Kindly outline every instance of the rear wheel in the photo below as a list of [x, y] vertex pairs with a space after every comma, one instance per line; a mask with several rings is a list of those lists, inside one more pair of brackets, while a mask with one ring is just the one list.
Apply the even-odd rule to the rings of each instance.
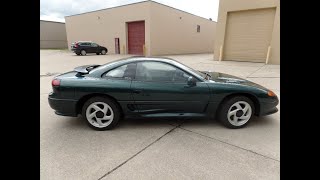
[[225, 101], [220, 109], [219, 115], [219, 119], [223, 125], [229, 128], [235, 129], [240, 128], [246, 126], [249, 122], [254, 113], [254, 106], [252, 101], [248, 98], [244, 96], [235, 96]]
[[114, 128], [118, 122], [120, 118], [120, 109], [116, 103], [110, 99], [109, 98], [99, 97], [93, 97], [88, 100], [84, 105], [82, 109], [82, 114], [84, 118], [85, 118], [87, 123], [92, 129], [99, 130], [108, 130]]
[[86, 55], [86, 51], [85, 50], [81, 50], [81, 55], [84, 55], [82, 56]]
[[101, 52], [102, 55], [104, 55], [108, 52], [107, 51], [103, 49]]

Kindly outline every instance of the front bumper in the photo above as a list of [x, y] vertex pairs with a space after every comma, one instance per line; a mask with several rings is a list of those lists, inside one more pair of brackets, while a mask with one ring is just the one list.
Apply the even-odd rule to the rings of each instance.
[[260, 110], [259, 116], [263, 116], [272, 114], [278, 112], [278, 108], [276, 107], [279, 103], [279, 101], [277, 97], [274, 99], [262, 102], [261, 101]]
[[68, 116], [76, 117], [77, 116], [76, 107], [77, 102], [76, 100], [64, 99], [60, 99], [54, 98], [49, 95], [48, 100], [50, 107], [55, 110], [55, 112], [57, 115]]

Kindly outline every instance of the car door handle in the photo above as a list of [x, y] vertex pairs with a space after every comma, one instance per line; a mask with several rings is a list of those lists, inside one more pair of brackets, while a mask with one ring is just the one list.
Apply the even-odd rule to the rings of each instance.
[[142, 90], [138, 90], [137, 89], [133, 90], [133, 93], [138, 94], [139, 94], [143, 91]]

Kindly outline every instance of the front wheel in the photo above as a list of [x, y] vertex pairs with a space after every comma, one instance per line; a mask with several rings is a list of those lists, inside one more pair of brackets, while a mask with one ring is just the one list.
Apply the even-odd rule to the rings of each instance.
[[118, 122], [120, 118], [120, 109], [116, 103], [110, 99], [109, 98], [99, 97], [94, 97], [90, 99], [84, 104], [84, 105], [82, 109], [82, 116], [85, 117], [87, 124], [93, 129], [102, 131], [103, 130], [108, 130], [114, 128]]
[[107, 51], [103, 49], [101, 52], [102, 55], [104, 55], [108, 52]]
[[248, 98], [244, 96], [237, 96], [229, 99], [225, 101], [220, 109], [219, 115], [219, 119], [223, 125], [229, 128], [235, 129], [240, 128], [246, 126], [249, 122], [254, 113], [254, 106], [252, 101]]

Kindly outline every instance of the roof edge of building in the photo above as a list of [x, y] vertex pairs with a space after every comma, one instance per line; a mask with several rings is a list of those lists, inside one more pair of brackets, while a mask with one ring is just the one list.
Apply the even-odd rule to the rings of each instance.
[[56, 23], [60, 23], [65, 24], [65, 22], [52, 21], [46, 20], [41, 20], [40, 18], [40, 21], [49, 22]]
[[217, 23], [217, 21], [211, 20], [207, 18], [197, 15], [191, 13], [180, 9], [178, 9], [174, 7], [164, 4], [151, 0], [148, 1], [150, 1], [161, 5], [166, 7], [180, 11], [194, 16], [204, 19], [210, 21]]
[[210, 21], [217, 23], [217, 21], [211, 20], [204, 17], [202, 17], [198, 15], [193, 14], [183, 10], [178, 9], [174, 7], [164, 4], [151, 0], [144, 0], [146, 1], [135, 2], [137, 3], [126, 4], [118, 6], [106, 8], [92, 11], [82, 13], [71, 15], [65, 16], [65, 18], [68, 17], [76, 16], [90, 13], [106, 10], [116, 8], [132, 5], [141, 3], [150, 2], [156, 3], [163, 6], [177, 10], [194, 16]]
[[91, 11], [86, 12], [72, 15], [65, 16], [65, 18], [67, 17], [76, 16], [80, 15], [85, 14], [96, 12], [105, 10], [117, 8], [131, 5], [143, 3], [150, 1], [151, 0], [144, 0], [146, 1], [142, 1], [134, 3], [127, 4], [111, 7], [105, 8], [97, 10]]

